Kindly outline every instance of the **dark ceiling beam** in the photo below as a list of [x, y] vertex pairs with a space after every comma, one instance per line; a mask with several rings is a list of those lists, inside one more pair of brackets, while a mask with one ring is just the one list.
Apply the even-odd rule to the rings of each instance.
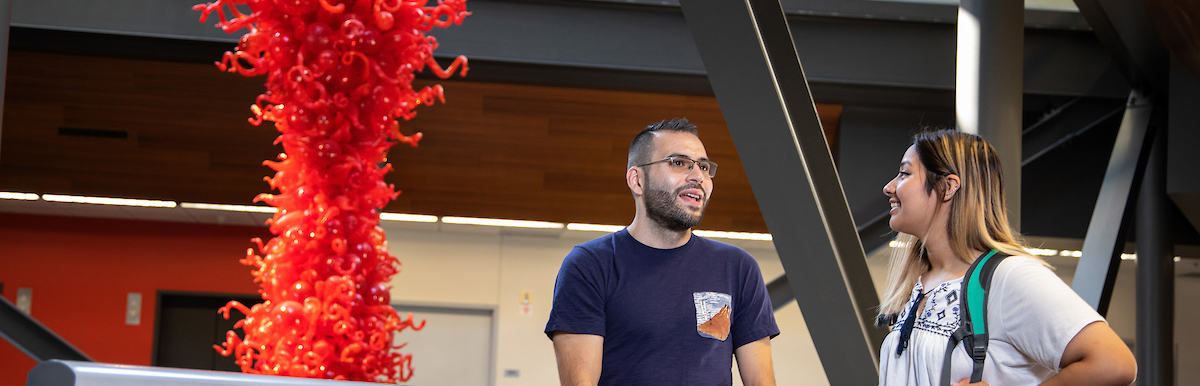
[[[940, 4], [917, 2], [862, 0], [841, 0], [837, 1], [819, 0], [781, 0], [781, 5], [785, 14], [792, 16], [800, 15], [845, 18], [850, 18], [955, 24], [958, 7], [951, 4]], [[1059, 29], [1088, 30], [1087, 24], [1077, 12], [1046, 9], [1025, 9], [1025, 24], [1029, 27]], [[583, 0], [590, 2], [628, 5], [635, 4], [663, 7], [677, 7], [680, 3], [676, 0]], [[562, 0], [561, 2], [577, 2], [580, 0]]]
[[1131, 85], [1147, 94], [1167, 92], [1166, 83], [1169, 65], [1167, 52], [1156, 33], [1152, 22], [1142, 1], [1138, 0], [1074, 0], [1081, 14], [1091, 27], [1097, 38], [1101, 41]]
[[1118, 100], [1106, 99], [1089, 99], [1079, 98], [1053, 111], [1049, 116], [1024, 130], [1022, 143], [1022, 159], [1021, 166], [1025, 166], [1095, 128], [1117, 118], [1125, 109], [1125, 104]]
[[[462, 25], [432, 31], [439, 40], [438, 56], [465, 55], [475, 61], [521, 65], [651, 74], [667, 77], [704, 77], [704, 69], [679, 8], [667, 6], [623, 5], [605, 1], [558, 1], [516, 2], [489, 0], [470, 0], [471, 15]], [[905, 21], [901, 12], [894, 18], [841, 17], [801, 12], [824, 3], [845, 3], [858, 9], [874, 5], [880, 9], [923, 7], [927, 5], [856, 0], [835, 2], [787, 2], [784, 8], [797, 9], [789, 18], [789, 27], [813, 85], [953, 90], [954, 79], [955, 26], [949, 22], [937, 23]], [[184, 3], [155, 0], [115, 0], [100, 2], [77, 0], [42, 0], [14, 2], [13, 26], [27, 28], [228, 44], [230, 49], [238, 38], [214, 28], [215, 16], [206, 25], [198, 22], [199, 14]], [[1033, 27], [1026, 28], [1025, 93], [1059, 95], [1086, 95], [1122, 98], [1129, 92], [1108, 54], [1089, 32]], [[814, 87], [814, 96], [824, 101], [834, 98], [821, 95], [821, 87]], [[80, 49], [90, 48], [83, 40], [76, 45]]]

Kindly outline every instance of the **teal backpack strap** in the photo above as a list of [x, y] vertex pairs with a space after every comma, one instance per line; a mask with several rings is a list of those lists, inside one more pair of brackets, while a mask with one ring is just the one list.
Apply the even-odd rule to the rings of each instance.
[[951, 358], [954, 347], [961, 341], [973, 363], [971, 383], [981, 382], [989, 337], [987, 326], [987, 303], [992, 276], [998, 264], [1008, 256], [993, 249], [974, 261], [964, 277], [959, 294], [959, 303], [961, 312], [959, 327], [950, 338], [945, 352], [942, 370], [942, 386], [949, 386], [953, 382], [950, 378]]

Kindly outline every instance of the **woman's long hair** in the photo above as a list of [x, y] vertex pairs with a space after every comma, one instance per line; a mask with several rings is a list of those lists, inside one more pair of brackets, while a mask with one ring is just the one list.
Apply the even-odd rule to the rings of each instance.
[[[1012, 232], [1008, 222], [1001, 167], [997, 153], [990, 143], [976, 135], [950, 130], [922, 131], [915, 135], [913, 142], [918, 158], [925, 169], [925, 189], [927, 193], [936, 192], [936, 197], [944, 197], [948, 187], [947, 176], [953, 174], [959, 177], [960, 185], [954, 197], [948, 202], [939, 200], [935, 211], [950, 210], [947, 231], [951, 250], [963, 261], [969, 264], [977, 258], [971, 250], [988, 251], [995, 249], [1009, 255], [1028, 255], [1017, 235]], [[889, 264], [885, 291], [879, 310], [881, 317], [900, 312], [904, 307], [918, 278], [931, 268], [923, 241], [910, 234], [899, 233], [896, 239], [899, 245], [893, 251]]]

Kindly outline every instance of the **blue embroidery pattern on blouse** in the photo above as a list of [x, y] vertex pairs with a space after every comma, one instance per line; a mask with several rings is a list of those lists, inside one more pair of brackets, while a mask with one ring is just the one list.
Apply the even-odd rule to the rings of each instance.
[[[927, 299], [924, 308], [918, 316], [913, 328], [932, 332], [947, 337], [951, 336], [958, 327], [960, 315], [958, 299], [958, 292], [961, 281], [954, 280], [940, 284], [924, 297]], [[905, 307], [898, 316], [897, 320], [903, 321], [907, 319], [908, 313], [917, 297], [924, 288], [918, 280]], [[894, 323], [891, 330], [898, 330], [904, 323]]]

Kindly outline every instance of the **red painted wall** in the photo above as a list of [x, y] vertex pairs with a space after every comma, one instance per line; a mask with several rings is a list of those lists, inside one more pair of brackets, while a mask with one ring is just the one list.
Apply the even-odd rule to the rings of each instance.
[[[5, 298], [15, 303], [18, 288], [32, 288], [31, 316], [98, 362], [145, 365], [151, 364], [157, 290], [255, 294], [257, 290], [248, 268], [237, 261], [243, 257], [252, 237], [269, 238], [267, 228], [118, 220], [38, 216], [0, 213], [0, 280]], [[27, 372], [37, 363], [4, 340], [0, 341], [0, 386], [25, 385]], [[140, 292], [143, 298], [141, 325], [125, 325], [125, 304], [129, 292]]]

